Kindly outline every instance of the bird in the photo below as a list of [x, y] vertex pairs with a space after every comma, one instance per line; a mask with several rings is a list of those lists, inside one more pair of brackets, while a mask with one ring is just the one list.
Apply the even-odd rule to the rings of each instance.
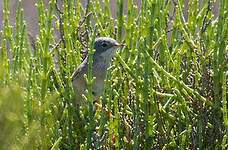
[[[114, 55], [118, 49], [124, 46], [124, 44], [119, 44], [115, 39], [108, 37], [98, 37], [100, 38], [96, 38], [93, 44], [93, 49], [95, 49], [95, 51], [93, 55], [92, 72], [92, 77], [96, 77], [92, 85], [92, 88], [93, 102], [97, 102], [96, 101], [99, 97], [103, 95], [104, 89], [104, 81], [106, 77], [107, 70], [110, 66], [111, 60]], [[71, 77], [73, 90], [74, 90], [76, 100], [76, 104], [81, 105], [85, 105], [88, 103], [83, 100], [82, 95], [86, 95], [87, 85], [86, 81], [84, 77], [84, 74], [88, 75], [88, 68], [89, 56], [87, 55], [83, 62], [79, 65]]]

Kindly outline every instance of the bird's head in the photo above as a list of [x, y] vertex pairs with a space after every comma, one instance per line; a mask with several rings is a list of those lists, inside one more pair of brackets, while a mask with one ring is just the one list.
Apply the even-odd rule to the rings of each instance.
[[97, 57], [98, 56], [100, 56], [104, 58], [112, 58], [115, 53], [117, 50], [119, 48], [125, 46], [122, 44], [120, 44], [114, 39], [106, 37], [99, 37], [101, 38], [96, 38], [94, 44], [94, 48], [96, 51], [94, 55]]

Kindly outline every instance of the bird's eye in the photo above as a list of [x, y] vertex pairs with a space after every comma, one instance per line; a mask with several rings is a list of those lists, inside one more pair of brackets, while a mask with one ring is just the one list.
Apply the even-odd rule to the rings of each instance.
[[101, 45], [102, 47], [106, 47], [107, 45], [104, 41]]

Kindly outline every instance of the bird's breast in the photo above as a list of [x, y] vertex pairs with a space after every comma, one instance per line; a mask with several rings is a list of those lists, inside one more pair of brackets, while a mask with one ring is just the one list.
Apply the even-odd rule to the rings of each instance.
[[100, 60], [94, 61], [92, 69], [93, 75], [94, 76], [99, 79], [103, 79], [103, 81], [106, 77], [106, 74], [107, 70], [110, 66], [110, 63], [111, 59], [107, 59], [102, 58], [98, 59]]

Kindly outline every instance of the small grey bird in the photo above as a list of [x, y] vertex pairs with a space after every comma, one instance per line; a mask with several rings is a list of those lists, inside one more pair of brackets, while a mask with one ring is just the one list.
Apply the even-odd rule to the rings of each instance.
[[[94, 82], [93, 81], [92, 90], [93, 98], [94, 102], [96, 100], [103, 94], [104, 90], [104, 81], [106, 77], [106, 73], [108, 68], [110, 65], [111, 59], [117, 50], [119, 48], [125, 45], [120, 44], [115, 40], [111, 38], [105, 37], [99, 37], [101, 38], [96, 38], [93, 47], [96, 50], [93, 56], [92, 72], [92, 76], [96, 78]], [[73, 87], [76, 97], [76, 103], [80, 105], [82, 105], [86, 104], [84, 100], [82, 98], [82, 94], [86, 94], [87, 84], [84, 78], [84, 74], [88, 74], [88, 67], [89, 57], [88, 55], [85, 59], [79, 66], [73, 74], [71, 80], [72, 78], [72, 83]]]

